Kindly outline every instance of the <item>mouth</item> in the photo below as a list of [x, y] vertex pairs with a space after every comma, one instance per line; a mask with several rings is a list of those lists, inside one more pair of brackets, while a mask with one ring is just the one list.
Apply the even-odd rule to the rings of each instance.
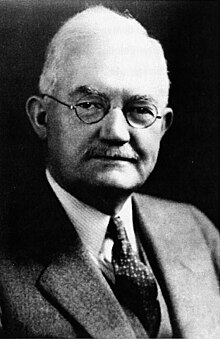
[[116, 162], [118, 161], [134, 163], [137, 163], [137, 159], [136, 158], [120, 156], [116, 155], [115, 156], [105, 155], [95, 155], [91, 158], [95, 159], [99, 159], [103, 161], [112, 161], [112, 162], [116, 161]]

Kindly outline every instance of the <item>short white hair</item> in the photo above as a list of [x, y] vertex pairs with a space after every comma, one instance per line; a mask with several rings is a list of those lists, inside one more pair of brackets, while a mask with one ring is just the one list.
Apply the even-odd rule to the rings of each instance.
[[59, 79], [62, 79], [64, 63], [69, 54], [70, 50], [73, 56], [79, 54], [79, 49], [83, 44], [84, 41], [98, 34], [104, 36], [109, 36], [117, 38], [117, 32], [125, 31], [128, 39], [132, 36], [133, 38], [137, 35], [142, 36], [149, 44], [149, 48], [153, 49], [155, 57], [158, 62], [158, 69], [160, 73], [159, 77], [161, 81], [159, 81], [162, 103], [163, 105], [167, 105], [168, 99], [170, 82], [168, 75], [167, 64], [161, 44], [157, 40], [150, 37], [144, 27], [128, 13], [120, 13], [99, 5], [97, 6], [88, 8], [72, 17], [65, 22], [54, 36], [49, 45], [46, 52], [46, 58], [39, 83], [39, 89], [41, 93], [52, 95], [59, 83]]

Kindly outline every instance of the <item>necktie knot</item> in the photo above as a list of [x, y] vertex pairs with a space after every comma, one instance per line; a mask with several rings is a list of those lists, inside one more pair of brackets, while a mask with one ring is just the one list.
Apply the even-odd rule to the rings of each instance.
[[117, 270], [119, 274], [119, 270], [123, 270], [124, 267], [127, 266], [127, 270], [126, 271], [128, 276], [129, 274], [129, 270], [128, 268], [131, 266], [132, 262], [130, 259], [132, 254], [132, 248], [127, 236], [127, 234], [125, 228], [121, 219], [118, 215], [117, 217], [112, 218], [113, 227], [115, 231], [114, 230], [114, 234], [113, 241], [114, 239], [114, 244], [112, 252], [113, 252], [113, 257], [115, 265], [115, 271], [117, 268]]
[[127, 239], [127, 235], [121, 219], [119, 216], [115, 216], [110, 219], [110, 222], [108, 228], [109, 234], [110, 234], [112, 239], [115, 241], [119, 240], [120, 241], [126, 241]]

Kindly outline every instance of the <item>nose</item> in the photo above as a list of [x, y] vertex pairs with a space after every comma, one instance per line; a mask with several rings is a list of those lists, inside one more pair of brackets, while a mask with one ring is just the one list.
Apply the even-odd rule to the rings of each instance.
[[100, 131], [100, 139], [109, 142], [109, 143], [122, 144], [129, 142], [130, 138], [129, 126], [123, 113], [121, 109], [119, 108], [115, 108], [111, 110], [108, 113], [101, 122], [102, 123]]

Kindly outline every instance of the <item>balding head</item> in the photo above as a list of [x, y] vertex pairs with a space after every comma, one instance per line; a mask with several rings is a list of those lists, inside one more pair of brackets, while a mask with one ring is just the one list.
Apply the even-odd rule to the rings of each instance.
[[[60, 29], [54, 37], [48, 47], [45, 64], [40, 78], [40, 82], [39, 86], [42, 93], [53, 94], [62, 84], [64, 75], [70, 60], [75, 60], [75, 72], [81, 72], [76, 68], [80, 58], [80, 65], [87, 63], [90, 53], [97, 54], [97, 65], [99, 62], [98, 58], [103, 55], [112, 55], [112, 59], [119, 58], [119, 68], [123, 63], [123, 58], [131, 59], [133, 63], [139, 62], [140, 53], [146, 55], [146, 63], [149, 73], [152, 73], [150, 77], [156, 83], [152, 85], [158, 93], [161, 106], [166, 106], [168, 100], [169, 82], [166, 62], [162, 48], [158, 41], [149, 37], [143, 26], [133, 18], [116, 12], [101, 6], [89, 8], [69, 19]], [[145, 72], [140, 71], [140, 79], [146, 77]]]

